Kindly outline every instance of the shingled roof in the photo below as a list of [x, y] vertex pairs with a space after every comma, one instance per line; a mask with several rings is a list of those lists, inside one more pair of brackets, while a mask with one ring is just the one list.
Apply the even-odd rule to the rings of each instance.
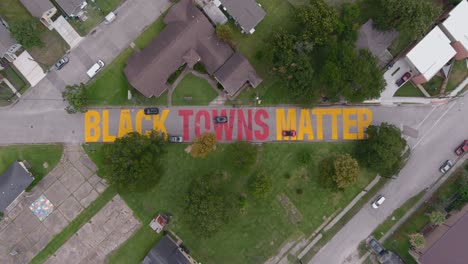
[[4, 211], [26, 188], [26, 187], [30, 185], [33, 180], [33, 178], [21, 162], [14, 162], [0, 177], [0, 211]]
[[142, 262], [142, 264], [188, 264], [197, 263], [194, 261], [192, 262], [193, 259], [188, 255], [183, 253], [179, 247], [169, 236], [165, 235], [149, 252]]
[[53, 4], [48, 0], [20, 0], [21, 2], [28, 11], [35, 17], [40, 18], [43, 16], [44, 12], [48, 11], [53, 8], [54, 8]]
[[261, 7], [255, 0], [219, 0], [226, 10], [236, 21], [245, 32], [250, 33], [260, 22], [265, 17], [266, 13]]
[[[181, 0], [170, 9], [164, 20], [166, 26], [150, 44], [140, 52], [136, 52], [128, 59], [124, 72], [131, 85], [147, 97], [160, 96], [168, 87], [166, 83], [167, 79], [181, 66], [186, 64], [191, 68], [197, 61], [201, 61], [210, 75], [212, 75], [225, 64], [234, 52], [229, 45], [219, 40], [216, 36], [215, 29], [204, 14], [188, 0]], [[235, 68], [230, 70], [238, 72]], [[238, 71], [240, 75], [243, 71]]]

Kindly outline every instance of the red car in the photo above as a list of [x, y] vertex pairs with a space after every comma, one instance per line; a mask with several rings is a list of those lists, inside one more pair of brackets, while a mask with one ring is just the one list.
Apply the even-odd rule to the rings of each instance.
[[284, 137], [288, 136], [291, 137], [295, 137], [296, 135], [296, 131], [294, 130], [283, 130], [282, 132], [282, 136]]
[[411, 75], [411, 73], [410, 72], [406, 72], [400, 79], [396, 81], [396, 85], [399, 87], [403, 85], [406, 81], [410, 79]]
[[468, 151], [468, 140], [464, 140], [464, 142], [456, 148], [455, 153], [458, 157], [459, 156]]

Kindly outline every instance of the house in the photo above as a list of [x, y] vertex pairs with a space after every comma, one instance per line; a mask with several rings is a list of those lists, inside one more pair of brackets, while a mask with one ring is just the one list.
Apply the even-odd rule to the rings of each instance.
[[82, 10], [87, 4], [88, 3], [84, 0], [56, 0], [56, 2], [65, 13], [70, 17], [75, 17], [79, 16], [80, 12], [82, 12]]
[[214, 25], [222, 25], [227, 23], [228, 22], [228, 18], [226, 16], [218, 7], [220, 4], [219, 0], [195, 0], [195, 2], [203, 11], [207, 17], [211, 20]]
[[219, 0], [220, 5], [216, 2], [219, 2], [215, 0], [215, 4], [218, 4], [218, 7], [222, 6], [222, 9], [228, 13], [236, 22], [241, 28], [244, 33], [251, 34], [255, 32], [255, 27], [262, 21], [266, 14], [261, 5], [254, 0]]
[[145, 257], [142, 262], [142, 264], [195, 264], [197, 263], [188, 253], [180, 243], [176, 243], [169, 235], [165, 235], [149, 252]]
[[[225, 88], [225, 92], [230, 96], [236, 96], [247, 82], [255, 88], [261, 82], [261, 78], [257, 75], [253, 68], [241, 55], [234, 52], [230, 46], [217, 38], [214, 27], [203, 13], [188, 0], [181, 0], [171, 8], [164, 18], [165, 28], [146, 48], [139, 52], [135, 52], [127, 61], [124, 73], [132, 86], [147, 97], [159, 96], [168, 89], [167, 80], [177, 69], [184, 65], [191, 68], [198, 62], [203, 64], [210, 75], [218, 76], [220, 84]], [[229, 76], [224, 72], [233, 71]]]
[[34, 179], [31, 174], [26, 167], [23, 162], [14, 162], [0, 177], [0, 212], [4, 212], [25, 190], [31, 183]]
[[49, 1], [51, 0], [20, 0], [21, 2], [24, 6], [29, 12], [33, 16], [40, 19], [41, 23], [43, 23], [49, 30], [53, 29], [53, 23], [52, 18], [57, 12], [57, 8]]
[[370, 19], [360, 27], [358, 34], [358, 38], [355, 44], [356, 49], [366, 49], [370, 51], [379, 61], [379, 66], [383, 67], [389, 63], [393, 58], [389, 51], [387, 50], [390, 46], [395, 38], [398, 36], [398, 32], [394, 30], [384, 31], [377, 30], [373, 25], [374, 24], [372, 19]]
[[415, 257], [420, 264], [438, 264], [442, 263], [463, 264], [468, 260], [468, 250], [466, 250], [466, 242], [468, 231], [468, 206], [461, 210], [461, 211], [453, 215], [429, 234], [425, 235], [426, 241], [425, 248], [418, 252], [410, 252], [412, 255], [417, 254]]
[[449, 38], [452, 46], [456, 51], [455, 59], [458, 60], [468, 58], [468, 1], [462, 0], [456, 7], [450, 11], [449, 16], [439, 26]]
[[0, 17], [0, 71], [4, 67], [11, 62], [12, 62], [17, 58], [16, 53], [21, 47], [21, 45], [17, 43], [16, 42], [12, 37], [8, 28], [8, 26], [6, 22], [4, 22]]
[[452, 47], [450, 39], [446, 36], [439, 26], [437, 26], [429, 32], [413, 49], [406, 54], [406, 61], [417, 71], [411, 81], [416, 84], [415, 85], [427, 82], [439, 72], [456, 54], [456, 50]]

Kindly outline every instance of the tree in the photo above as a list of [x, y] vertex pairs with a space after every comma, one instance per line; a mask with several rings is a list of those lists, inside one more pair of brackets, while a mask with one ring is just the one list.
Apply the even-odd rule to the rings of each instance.
[[106, 144], [103, 148], [103, 157], [105, 172], [104, 177], [112, 184], [116, 186], [119, 190], [126, 191], [136, 191], [147, 190], [157, 184], [164, 171], [164, 161], [163, 157], [166, 152], [166, 140], [163, 134], [153, 131], [148, 135], [142, 135], [136, 132], [129, 133], [123, 137], [115, 140], [114, 144]]
[[248, 142], [244, 141], [239, 141], [228, 145], [226, 150], [231, 156], [230, 160], [234, 163], [234, 167], [238, 169], [243, 172], [248, 172], [255, 162], [257, 158], [258, 148], [254, 145]]
[[68, 101], [69, 105], [64, 109], [70, 114], [79, 112], [83, 113], [86, 112], [86, 108], [88, 104], [87, 90], [86, 86], [82, 83], [78, 84], [80, 85], [70, 85], [66, 86], [65, 90], [62, 94], [63, 98]]
[[424, 248], [425, 243], [425, 239], [423, 235], [419, 233], [414, 233], [409, 236], [410, 238], [410, 242], [411, 246], [417, 249], [421, 249]]
[[340, 154], [335, 157], [334, 162], [334, 170], [333, 179], [335, 183], [338, 188], [342, 189], [356, 182], [360, 173], [359, 165], [357, 161], [351, 157], [352, 156], [346, 153], [344, 154]]
[[358, 150], [359, 156], [364, 164], [365, 164], [370, 168], [375, 170], [383, 176], [390, 176], [396, 173], [400, 166], [402, 161], [402, 153], [406, 147], [406, 141], [401, 136], [401, 131], [393, 125], [387, 123], [383, 123], [379, 126], [370, 125], [366, 130], [368, 141], [363, 141], [358, 144]]
[[264, 198], [267, 195], [271, 192], [272, 186], [272, 181], [271, 177], [270, 177], [264, 173], [261, 173], [256, 175], [252, 185], [253, 195], [258, 199]]
[[212, 175], [206, 175], [199, 177], [195, 177], [192, 181], [188, 189], [189, 191], [186, 200], [186, 205], [184, 213], [187, 224], [195, 234], [201, 237], [209, 237], [218, 231], [224, 224], [228, 223], [231, 218], [233, 218], [235, 213], [238, 212], [237, 207], [239, 205], [237, 197], [231, 192], [220, 187], [217, 179], [221, 176], [214, 174]]
[[230, 26], [226, 24], [224, 25], [217, 25], [216, 28], [216, 34], [219, 39], [227, 43], [231, 46], [234, 46], [233, 39], [233, 32]]
[[296, 15], [299, 21], [303, 28], [302, 35], [303, 40], [315, 44], [321, 45], [326, 43], [327, 39], [329, 39], [331, 35], [337, 31], [339, 25], [339, 21], [338, 16], [334, 8], [329, 6], [322, 0], [310, 0], [310, 4], [301, 6], [298, 10]]
[[25, 20], [11, 24], [10, 30], [15, 40], [22, 45], [26, 49], [34, 47], [41, 47], [44, 45], [41, 39], [41, 34], [42, 32], [39, 27], [40, 27], [39, 21], [35, 19], [31, 19], [29, 20]]
[[445, 216], [442, 212], [438, 210], [433, 210], [429, 215], [430, 222], [434, 225], [440, 225], [444, 223], [445, 221]]
[[207, 133], [203, 134], [194, 140], [194, 144], [192, 146], [191, 152], [192, 157], [199, 158], [205, 158], [210, 152], [216, 148], [216, 137], [214, 134], [210, 133]]

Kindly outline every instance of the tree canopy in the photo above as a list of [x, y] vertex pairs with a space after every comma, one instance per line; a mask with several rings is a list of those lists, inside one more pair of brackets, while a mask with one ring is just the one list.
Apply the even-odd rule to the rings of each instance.
[[406, 147], [406, 141], [401, 136], [401, 131], [393, 125], [387, 123], [383, 123], [379, 126], [370, 125], [366, 131], [368, 139], [359, 143], [358, 148], [359, 156], [366, 165], [379, 173], [383, 176], [391, 176], [397, 172], [402, 162], [402, 153]]
[[350, 185], [356, 182], [360, 173], [359, 165], [357, 161], [352, 158], [350, 154], [344, 153], [346, 154], [340, 154], [335, 157], [334, 162], [334, 168], [333, 179], [337, 187], [341, 189], [345, 188]]
[[414, 233], [410, 235], [410, 242], [411, 246], [416, 247], [414, 248], [419, 249], [424, 248], [425, 242], [426, 242], [424, 236], [420, 233]]
[[271, 177], [270, 177], [264, 173], [260, 173], [255, 176], [255, 177], [252, 184], [252, 191], [254, 196], [258, 199], [264, 198], [267, 195], [271, 192], [272, 188], [272, 182], [273, 184]]
[[44, 44], [41, 39], [41, 32], [43, 32], [38, 29], [40, 25], [38, 19], [30, 19], [14, 23], [11, 25], [10, 30], [15, 40], [22, 45], [26, 49], [34, 47], [42, 47]]
[[88, 100], [86, 86], [82, 83], [78, 84], [80, 85], [67, 85], [64, 92], [62, 94], [63, 98], [68, 101], [69, 105], [64, 109], [69, 113], [75, 113], [79, 112], [83, 113], [86, 112], [86, 108], [88, 105]]
[[445, 216], [441, 211], [437, 210], [433, 210], [429, 215], [430, 222], [434, 225], [440, 225], [444, 223], [446, 219], [445, 220]]
[[330, 36], [337, 31], [339, 23], [338, 15], [334, 8], [330, 7], [322, 0], [310, 0], [309, 4], [299, 7], [297, 13], [297, 18], [303, 28], [302, 35], [303, 41], [321, 45], [326, 43]]
[[123, 137], [116, 139], [114, 143], [104, 145], [103, 150], [104, 167], [106, 171], [104, 177], [112, 184], [113, 184], [123, 191], [135, 191], [146, 190], [151, 188], [158, 183], [160, 178], [164, 172], [164, 156], [166, 152], [166, 140], [163, 134], [153, 131], [148, 135], [142, 135], [136, 132], [129, 133]]
[[226, 24], [224, 25], [217, 25], [215, 31], [216, 29], [216, 34], [219, 39], [227, 43], [232, 46], [233, 46], [234, 42], [233, 41], [233, 32], [230, 26]]
[[192, 157], [199, 158], [204, 158], [215, 149], [216, 145], [216, 138], [215, 134], [210, 133], [207, 133], [203, 134], [194, 140], [194, 144], [192, 146], [191, 152]]

